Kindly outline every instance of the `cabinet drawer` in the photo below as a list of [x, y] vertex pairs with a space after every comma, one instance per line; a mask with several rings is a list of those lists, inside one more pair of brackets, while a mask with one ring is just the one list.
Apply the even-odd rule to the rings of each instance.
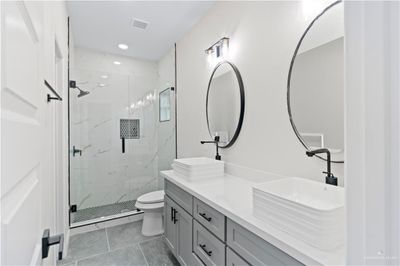
[[192, 262], [193, 260], [193, 265], [196, 266], [205, 266], [205, 265], [199, 258], [195, 253], [192, 253], [193, 258]]
[[252, 265], [302, 265], [300, 262], [290, 256], [274, 246], [232, 221], [227, 218], [227, 245]]
[[210, 231], [216, 235], [220, 240], [225, 241], [225, 216], [196, 198], [194, 198], [193, 209], [193, 215], [195, 219], [203, 225]]
[[198, 256], [204, 264], [208, 266], [213, 265], [225, 265], [225, 245], [217, 238], [205, 229], [201, 224], [194, 220], [193, 235], [193, 245], [194, 253]]
[[226, 258], [226, 266], [251, 266], [246, 261], [239, 256], [228, 247], [227, 248], [226, 253], [227, 251]]
[[192, 211], [193, 199], [192, 195], [183, 190], [171, 182], [167, 180], [165, 180], [165, 193], [189, 213], [192, 214]]

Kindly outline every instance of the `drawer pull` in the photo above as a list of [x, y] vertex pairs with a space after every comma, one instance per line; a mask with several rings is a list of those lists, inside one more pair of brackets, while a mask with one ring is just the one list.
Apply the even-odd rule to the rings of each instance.
[[199, 215], [203, 217], [203, 218], [209, 222], [213, 219], [211, 217], [207, 217], [206, 214], [207, 213], [199, 213]]
[[206, 248], [206, 245], [205, 244], [201, 244], [199, 245], [202, 250], [209, 256], [211, 257], [212, 253], [211, 249], [209, 252]]

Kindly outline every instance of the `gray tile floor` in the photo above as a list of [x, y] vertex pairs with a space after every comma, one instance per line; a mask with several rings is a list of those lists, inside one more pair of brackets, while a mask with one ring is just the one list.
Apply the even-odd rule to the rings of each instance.
[[77, 212], [71, 213], [71, 222], [74, 223], [85, 221], [111, 215], [123, 213], [128, 212], [135, 211], [137, 210], [135, 206], [136, 200], [120, 202], [117, 203], [106, 205], [88, 208], [78, 210]]
[[154, 266], [172, 266], [179, 265], [179, 263], [170, 251], [164, 242], [161, 236], [151, 237], [146, 237], [141, 234], [141, 221], [139, 221], [81, 234], [72, 236], [69, 243], [68, 256], [57, 264], [59, 265], [66, 266], [103, 265], [106, 266], [110, 265], [117, 266], [133, 265]]

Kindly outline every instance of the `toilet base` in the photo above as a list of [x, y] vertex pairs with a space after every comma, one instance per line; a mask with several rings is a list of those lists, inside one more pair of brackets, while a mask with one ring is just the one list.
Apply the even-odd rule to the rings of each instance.
[[148, 211], [144, 210], [144, 215], [142, 227], [142, 234], [145, 236], [152, 236], [159, 235], [164, 233], [163, 222], [162, 213], [162, 209], [158, 211]]

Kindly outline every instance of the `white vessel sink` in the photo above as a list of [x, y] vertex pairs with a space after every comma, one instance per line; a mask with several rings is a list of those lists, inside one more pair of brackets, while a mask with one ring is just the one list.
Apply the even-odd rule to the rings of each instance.
[[191, 181], [202, 179], [210, 178], [224, 175], [224, 162], [204, 157], [197, 157], [195, 158], [191, 158], [175, 159], [172, 166], [174, 173]]
[[253, 186], [253, 212], [256, 217], [265, 221], [277, 228], [284, 231], [305, 242], [315, 247], [325, 250], [331, 250], [343, 245], [345, 240], [345, 229], [344, 192], [343, 188], [301, 178], [286, 178]]

